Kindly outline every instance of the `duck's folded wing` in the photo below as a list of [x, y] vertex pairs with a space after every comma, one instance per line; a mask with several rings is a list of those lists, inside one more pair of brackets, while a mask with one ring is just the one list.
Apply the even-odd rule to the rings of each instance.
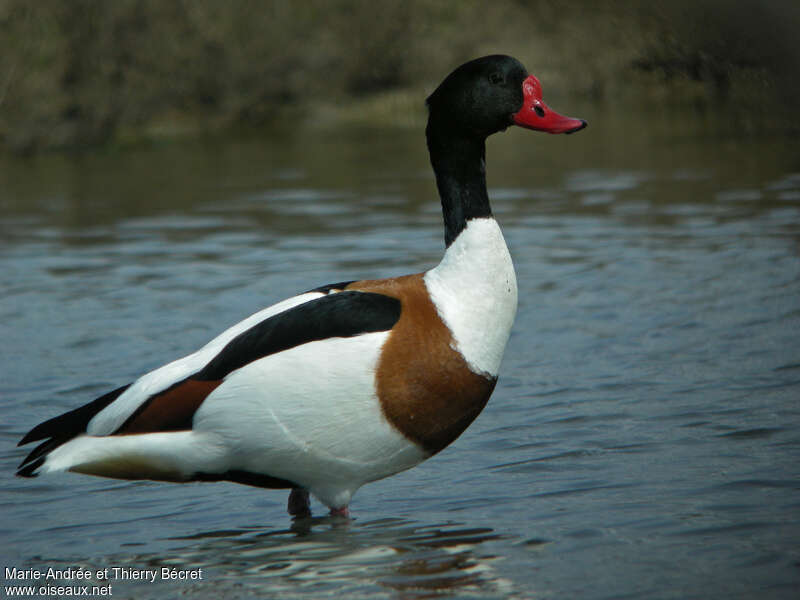
[[142, 376], [132, 384], [117, 389], [85, 405], [44, 422], [34, 428], [20, 441], [19, 445], [44, 439], [22, 462], [17, 474], [23, 476], [34, 476], [50, 452], [80, 435], [105, 436], [184, 431], [192, 428], [193, 417], [207, 396], [229, 376], [253, 361], [311, 342], [332, 338], [345, 338], [367, 333], [390, 330], [399, 318], [401, 309], [400, 300], [379, 293], [339, 291], [344, 284], [316, 289], [278, 304], [254, 315], [223, 333], [197, 352]]

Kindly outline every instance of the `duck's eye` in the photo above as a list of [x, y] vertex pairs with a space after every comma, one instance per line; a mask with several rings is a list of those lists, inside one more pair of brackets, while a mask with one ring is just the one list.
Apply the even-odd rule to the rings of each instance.
[[503, 74], [499, 72], [494, 72], [489, 75], [489, 79], [490, 83], [495, 84], [499, 84], [503, 83], [504, 79]]

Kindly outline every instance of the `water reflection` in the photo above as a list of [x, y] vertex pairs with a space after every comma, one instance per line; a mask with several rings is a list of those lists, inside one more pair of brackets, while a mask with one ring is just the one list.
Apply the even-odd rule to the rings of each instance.
[[[497, 559], [488, 543], [502, 539], [492, 528], [473, 527], [457, 522], [422, 524], [408, 519], [390, 518], [362, 522], [335, 517], [297, 519], [287, 529], [267, 529], [257, 526], [201, 532], [189, 536], [168, 538], [173, 547], [163, 552], [130, 553], [131, 547], [125, 552], [94, 559], [96, 565], [86, 565], [90, 570], [111, 566], [135, 569], [155, 569], [202, 570], [203, 580], [180, 584], [183, 594], [204, 597], [303, 597], [318, 597], [335, 593], [344, 598], [371, 598], [389, 595], [402, 598], [451, 597], [505, 598], [514, 591], [512, 583], [498, 574], [493, 566]], [[133, 593], [138, 597], [164, 597], [169, 582], [156, 581], [155, 585], [139, 582], [111, 582], [115, 593]], [[54, 566], [48, 560], [45, 567]]]

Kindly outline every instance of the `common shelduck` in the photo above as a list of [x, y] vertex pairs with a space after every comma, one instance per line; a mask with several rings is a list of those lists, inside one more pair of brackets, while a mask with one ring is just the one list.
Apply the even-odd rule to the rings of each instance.
[[228, 329], [194, 353], [163, 366], [80, 407], [37, 425], [19, 443], [43, 440], [20, 464], [17, 475], [28, 477], [63, 470], [106, 477], [181, 482], [222, 480], [269, 488], [290, 488], [289, 514], [310, 515], [309, 492], [337, 514], [347, 515], [350, 498], [364, 484], [411, 468], [451, 444], [480, 413], [492, 392], [517, 308], [517, 284], [512, 261], [500, 229], [491, 212], [485, 181], [485, 138], [512, 125], [552, 133], [571, 133], [586, 127], [586, 121], [561, 116], [542, 103], [540, 82], [513, 57], [494, 55], [467, 62], [449, 74], [428, 99], [427, 143], [443, 210], [446, 250], [440, 264], [425, 272], [379, 280], [350, 281], [319, 287], [265, 308]]

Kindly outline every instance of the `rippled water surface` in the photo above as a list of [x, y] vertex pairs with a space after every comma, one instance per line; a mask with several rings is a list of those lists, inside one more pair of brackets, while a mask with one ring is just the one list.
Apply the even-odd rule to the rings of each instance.
[[800, 157], [796, 141], [778, 136], [743, 137], [725, 118], [625, 115], [588, 108], [589, 129], [574, 136], [548, 136], [515, 130], [491, 140], [488, 149], [489, 192], [516, 264], [521, 302], [497, 388], [486, 410], [454, 445], [418, 468], [362, 488], [352, 501], [353, 521], [317, 517], [293, 523], [285, 513], [286, 493], [226, 484], [167, 484], [103, 480], [71, 474], [21, 481], [12, 474], [24, 452], [14, 444], [32, 426], [196, 348], [222, 329], [271, 302], [323, 283], [420, 271], [437, 263], [443, 248], [440, 214], [421, 130], [307, 130], [248, 140], [178, 144], [74, 157], [54, 156], [0, 163], [0, 419], [2, 568], [202, 569], [203, 579], [182, 583], [111, 580], [114, 597], [340, 598], [796, 598], [800, 582]]

